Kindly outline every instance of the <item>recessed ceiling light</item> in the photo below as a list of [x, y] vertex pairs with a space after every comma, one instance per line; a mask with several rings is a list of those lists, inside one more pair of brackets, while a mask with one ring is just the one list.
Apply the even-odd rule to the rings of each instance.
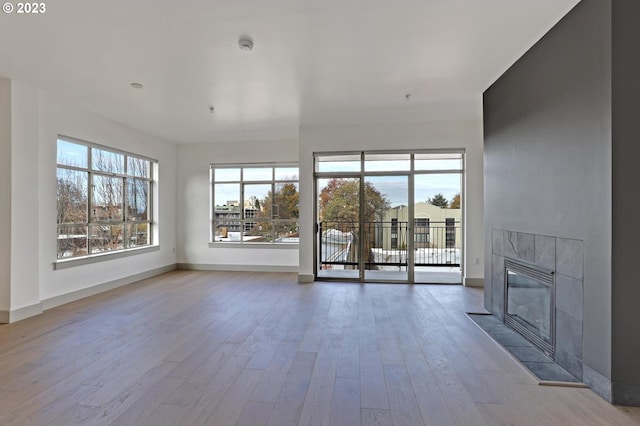
[[253, 49], [253, 41], [251, 37], [245, 36], [241, 36], [239, 40], [238, 41], [239, 48], [244, 51], [249, 51]]
[[140, 83], [134, 82], [130, 84], [131, 87], [137, 89], [142, 89], [144, 86]]

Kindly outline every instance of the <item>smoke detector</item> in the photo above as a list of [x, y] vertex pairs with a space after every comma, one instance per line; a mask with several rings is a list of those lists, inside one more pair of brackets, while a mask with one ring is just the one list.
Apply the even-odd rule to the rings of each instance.
[[246, 36], [242, 36], [238, 41], [239, 48], [244, 51], [249, 51], [253, 49], [253, 41], [250, 37]]

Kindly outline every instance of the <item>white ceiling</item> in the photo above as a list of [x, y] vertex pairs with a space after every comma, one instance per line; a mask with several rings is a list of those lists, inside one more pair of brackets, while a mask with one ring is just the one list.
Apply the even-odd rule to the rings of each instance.
[[[475, 99], [521, 55], [579, 1], [576, 0], [126, 0], [50, 0], [42, 15], [0, 14], [0, 75], [64, 97], [75, 104], [127, 125], [178, 143], [207, 142], [272, 135], [295, 137], [299, 125], [394, 115], [426, 120], [454, 119], [476, 111], [468, 111], [469, 99]], [[243, 33], [254, 38], [254, 51], [240, 51], [237, 41]], [[145, 87], [139, 91], [130, 87], [131, 82], [141, 82]]]

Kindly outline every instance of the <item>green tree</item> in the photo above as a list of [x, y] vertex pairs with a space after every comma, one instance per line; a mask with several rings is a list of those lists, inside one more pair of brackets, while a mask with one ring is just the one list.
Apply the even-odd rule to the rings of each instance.
[[452, 198], [451, 204], [450, 202], [449, 208], [454, 209], [460, 209], [461, 207], [461, 195], [462, 194], [458, 193]]
[[443, 208], [448, 208], [449, 204], [448, 200], [446, 199], [442, 193], [437, 193], [433, 198], [429, 197], [426, 203]]

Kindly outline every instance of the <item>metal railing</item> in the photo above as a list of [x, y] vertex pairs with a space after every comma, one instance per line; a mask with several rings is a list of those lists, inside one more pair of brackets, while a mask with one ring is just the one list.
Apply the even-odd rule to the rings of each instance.
[[361, 230], [357, 222], [324, 221], [319, 223], [320, 242], [319, 247], [319, 257], [322, 269], [356, 269], [362, 260], [366, 269], [406, 268], [411, 258], [415, 266], [460, 266], [460, 222], [454, 220], [443, 222], [418, 223], [413, 226], [413, 253], [408, 253], [410, 232], [409, 222], [393, 221], [384, 221], [364, 222]]

